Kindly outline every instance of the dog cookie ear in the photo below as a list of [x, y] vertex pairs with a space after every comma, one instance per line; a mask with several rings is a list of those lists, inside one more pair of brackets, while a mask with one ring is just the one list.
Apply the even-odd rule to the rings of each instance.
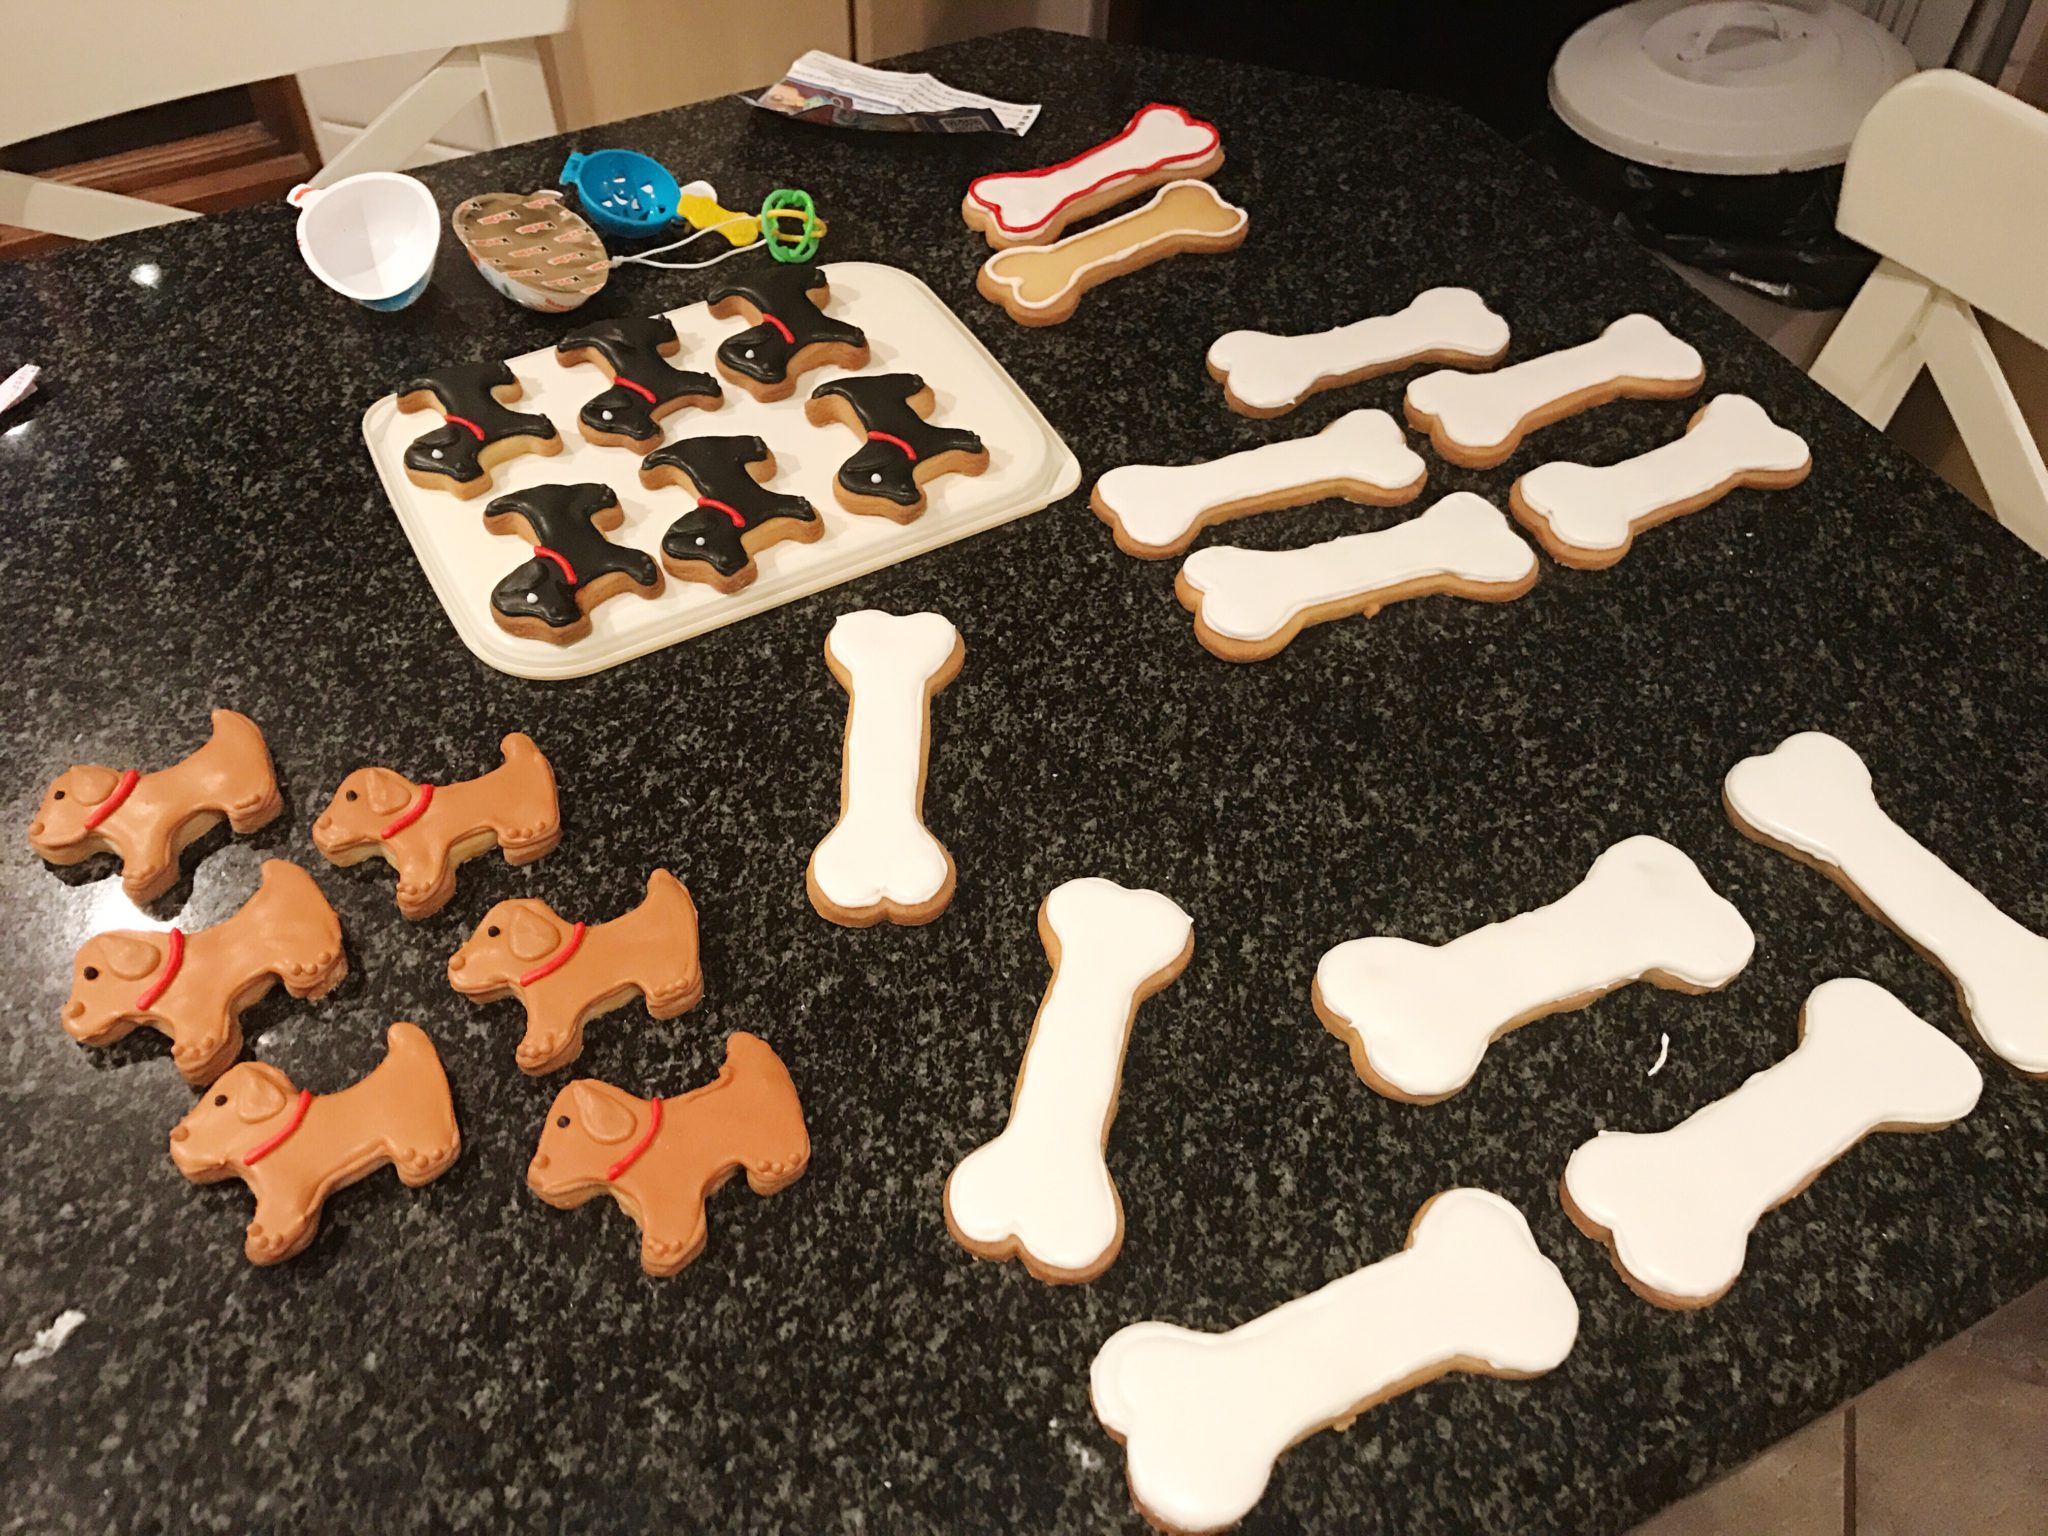
[[531, 910], [523, 909], [512, 914], [508, 924], [510, 944], [514, 956], [521, 960], [536, 960], [552, 953], [559, 947], [561, 939], [554, 925]]
[[133, 934], [111, 933], [101, 936], [95, 946], [97, 963], [125, 980], [138, 980], [152, 974], [160, 964], [160, 950], [149, 940]]
[[410, 804], [414, 794], [412, 787], [397, 773], [387, 768], [372, 768], [367, 771], [365, 791], [371, 810], [379, 814], [391, 814]]
[[119, 783], [119, 775], [112, 769], [97, 765], [81, 765], [73, 768], [67, 776], [70, 789], [77, 799], [91, 805], [103, 803], [113, 792]]
[[635, 1130], [635, 1115], [618, 1091], [603, 1083], [592, 1080], [580, 1080], [572, 1085], [579, 1117], [592, 1139], [601, 1144], [612, 1144], [625, 1140]]
[[290, 1082], [280, 1070], [267, 1063], [245, 1063], [245, 1081], [237, 1087], [235, 1108], [243, 1122], [255, 1123], [281, 1111], [291, 1095]]

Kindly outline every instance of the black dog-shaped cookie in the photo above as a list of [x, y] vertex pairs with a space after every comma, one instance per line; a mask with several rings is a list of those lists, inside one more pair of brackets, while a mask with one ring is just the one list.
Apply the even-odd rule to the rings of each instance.
[[610, 542], [601, 531], [620, 527], [625, 516], [614, 492], [604, 484], [550, 484], [498, 496], [484, 511], [485, 526], [493, 533], [522, 536], [534, 545], [534, 556], [497, 583], [490, 600], [494, 620], [514, 635], [566, 645], [591, 633], [590, 609], [613, 595], [631, 590], [646, 598], [657, 595], [664, 585], [661, 570], [649, 554]]
[[979, 436], [971, 431], [933, 426], [925, 418], [935, 405], [933, 392], [917, 374], [896, 373], [835, 379], [818, 387], [806, 403], [807, 419], [817, 425], [842, 424], [862, 433], [864, 444], [842, 464], [835, 477], [834, 492], [841, 505], [852, 513], [884, 516], [903, 524], [914, 520], [926, 509], [924, 482], [948, 472], [979, 476], [989, 465], [989, 455]]
[[869, 359], [868, 343], [860, 328], [823, 314], [820, 306], [829, 299], [829, 285], [821, 269], [812, 264], [770, 263], [765, 269], [717, 283], [709, 294], [710, 314], [717, 319], [745, 317], [751, 325], [725, 340], [716, 350], [715, 361], [721, 375], [766, 403], [785, 399], [794, 393], [799, 374], [819, 366], [836, 365], [852, 370], [864, 367]]
[[511, 411], [508, 404], [521, 398], [524, 389], [508, 364], [496, 360], [457, 365], [409, 378], [398, 387], [397, 406], [404, 413], [438, 408], [447, 418], [443, 424], [412, 441], [402, 457], [407, 478], [424, 489], [442, 489], [466, 500], [488, 490], [494, 466], [527, 451], [548, 457], [559, 453], [563, 442], [547, 416]]
[[824, 524], [807, 498], [766, 490], [776, 470], [775, 456], [758, 436], [688, 437], [656, 450], [642, 462], [641, 484], [651, 489], [674, 484], [694, 493], [699, 504], [672, 523], [661, 542], [662, 564], [676, 578], [706, 583], [728, 595], [751, 585], [759, 571], [752, 558], [761, 550], [786, 540], [810, 543], [824, 535]]
[[667, 317], [602, 320], [570, 332], [557, 343], [557, 359], [566, 366], [588, 363], [606, 370], [613, 384], [587, 402], [579, 411], [578, 424], [584, 438], [593, 444], [646, 450], [660, 443], [662, 418], [688, 405], [714, 411], [723, 405], [722, 389], [707, 373], [676, 368], [665, 360], [681, 351], [682, 344]]

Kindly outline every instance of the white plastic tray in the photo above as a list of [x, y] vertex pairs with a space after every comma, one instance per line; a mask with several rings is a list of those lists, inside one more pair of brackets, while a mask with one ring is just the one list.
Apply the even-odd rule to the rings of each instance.
[[[625, 525], [608, 536], [658, 556], [661, 535], [695, 500], [679, 487], [647, 491], [638, 483], [639, 451], [588, 444], [577, 429], [576, 411], [607, 384], [600, 368], [559, 364], [550, 347], [507, 360], [526, 391], [514, 409], [547, 414], [564, 438], [563, 452], [553, 457], [522, 455], [496, 468], [489, 492], [470, 500], [414, 486], [403, 473], [405, 446], [439, 422], [434, 412], [399, 413], [393, 395], [374, 403], [363, 416], [363, 434], [397, 518], [464, 645], [494, 669], [529, 679], [581, 677], [958, 540], [1049, 505], [1075, 489], [1081, 473], [1074, 455], [1003, 368], [920, 279], [900, 269], [872, 263], [834, 263], [825, 268], [832, 289], [828, 310], [864, 328], [872, 356], [864, 374], [906, 370], [921, 375], [936, 394], [935, 423], [977, 431], [990, 453], [990, 467], [979, 477], [945, 475], [926, 484], [927, 510], [910, 524], [844, 512], [832, 493], [833, 474], [860, 442], [846, 427], [814, 427], [804, 418], [804, 403], [816, 385], [847, 372], [834, 366], [805, 373], [791, 399], [766, 405], [728, 382], [719, 411], [684, 408], [665, 419], [666, 442], [696, 435], [759, 434], [776, 456], [773, 490], [807, 496], [827, 529], [814, 543], [783, 542], [758, 553], [755, 583], [733, 596], [671, 576], [655, 599], [620, 594], [592, 609], [593, 633], [567, 646], [510, 635], [493, 621], [488, 601], [494, 584], [531, 555], [523, 539], [487, 533], [481, 511], [497, 495], [538, 484], [601, 481], [614, 488], [626, 513]], [[700, 303], [668, 312], [684, 344], [675, 366], [711, 372], [714, 347], [744, 323], [714, 320]]]

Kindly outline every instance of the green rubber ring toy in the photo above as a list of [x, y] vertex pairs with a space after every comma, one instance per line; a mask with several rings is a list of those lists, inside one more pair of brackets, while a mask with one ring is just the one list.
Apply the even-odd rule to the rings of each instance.
[[[772, 191], [763, 202], [760, 217], [763, 234], [769, 255], [778, 262], [797, 263], [810, 260], [817, 252], [824, 226], [818, 218], [811, 197], [804, 190], [783, 188]], [[783, 232], [784, 219], [777, 215], [793, 210], [800, 214], [800, 229], [794, 237]]]

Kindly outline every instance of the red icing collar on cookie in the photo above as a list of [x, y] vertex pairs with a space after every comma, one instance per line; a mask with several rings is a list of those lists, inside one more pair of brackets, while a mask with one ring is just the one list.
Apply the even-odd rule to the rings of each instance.
[[586, 924], [579, 920], [573, 926], [568, 938], [555, 955], [518, 978], [518, 984], [522, 986], [530, 985], [558, 970], [572, 958], [580, 947], [585, 934]]
[[640, 1140], [607, 1169], [605, 1177], [608, 1182], [616, 1181], [644, 1154], [653, 1141], [660, 1128], [662, 1120], [662, 1099], [658, 1095], [651, 1100], [649, 1125]]
[[289, 1119], [279, 1131], [243, 1155], [241, 1161], [246, 1166], [251, 1166], [274, 1151], [296, 1131], [303, 1120], [313, 1098], [311, 1089], [301, 1089]]
[[167, 949], [164, 964], [159, 974], [137, 999], [135, 1005], [136, 1011], [146, 1011], [154, 1005], [176, 978], [182, 963], [185, 941], [180, 929], [173, 927], [167, 932]]
[[653, 392], [644, 386], [624, 377], [614, 376], [613, 383], [629, 390], [645, 399], [650, 406], [658, 403]]
[[140, 775], [137, 770], [130, 768], [122, 771], [116, 786], [108, 798], [92, 811], [85, 820], [84, 825], [87, 830], [95, 830], [122, 805], [137, 785]]
[[868, 441], [881, 441], [897, 447], [913, 463], [917, 461], [918, 455], [915, 449], [904, 439], [886, 432], [869, 430], [867, 434]]
[[444, 413], [445, 419], [449, 422], [457, 424], [469, 430], [480, 442], [484, 440], [485, 434], [482, 428], [472, 420], [458, 415]]
[[712, 498], [704, 497], [699, 499], [698, 506], [709, 507], [724, 513], [731, 521], [735, 527], [745, 528], [744, 517], [734, 508], [725, 502]]
[[794, 335], [790, 328], [776, 316], [766, 311], [762, 311], [762, 320], [776, 329], [780, 334], [786, 344], [794, 344]]
[[431, 803], [434, 793], [434, 787], [430, 782], [419, 785], [419, 793], [412, 805], [381, 830], [379, 838], [386, 841], [418, 820], [423, 816]]
[[560, 553], [544, 545], [534, 546], [536, 556], [549, 560], [559, 567], [568, 583], [572, 586], [577, 585], [578, 579], [574, 570], [569, 561]]

